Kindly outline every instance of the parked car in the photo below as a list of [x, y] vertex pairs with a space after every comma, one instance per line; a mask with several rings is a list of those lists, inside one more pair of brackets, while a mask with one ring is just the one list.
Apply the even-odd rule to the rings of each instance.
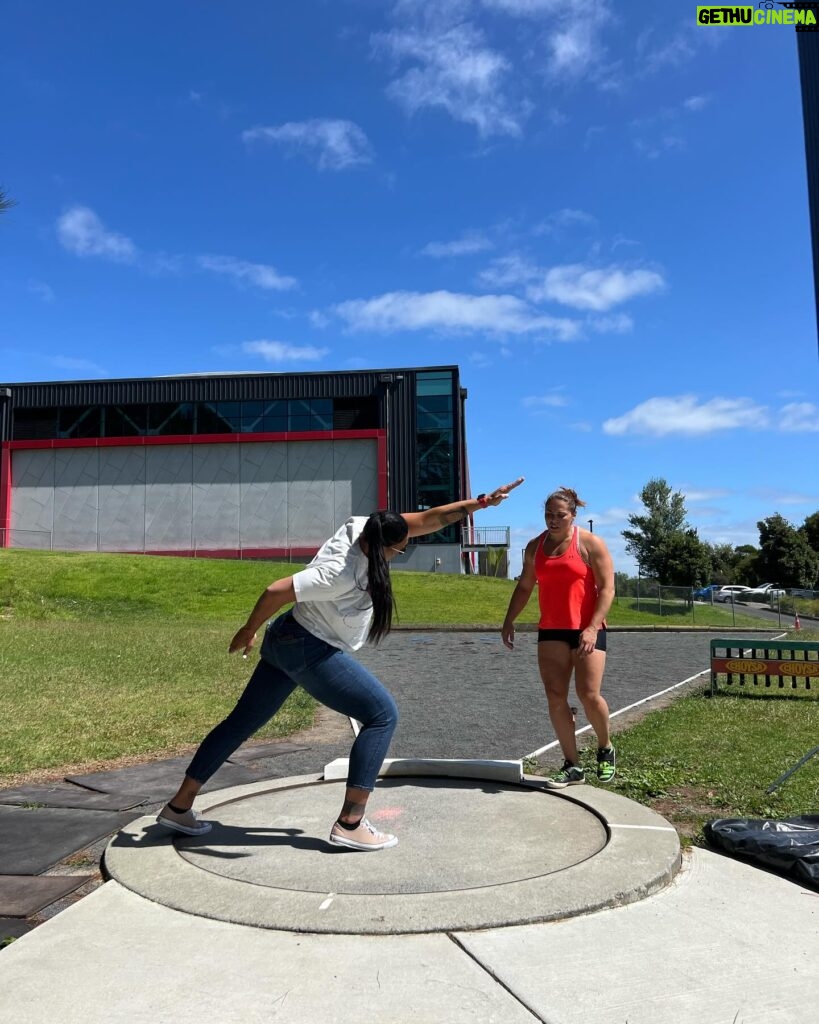
[[695, 600], [706, 601], [710, 601], [713, 593], [720, 589], [720, 586], [716, 584], [711, 584], [693, 591], [693, 597]]
[[744, 599], [744, 595], [752, 588], [740, 585], [727, 585], [721, 587], [714, 592], [713, 599], [716, 602], [731, 602]]
[[791, 596], [795, 598], [803, 598], [811, 600], [819, 597], [819, 590], [803, 589], [795, 588], [791, 590]]
[[777, 588], [773, 583], [766, 583], [750, 589], [745, 592], [743, 599], [754, 601], [771, 601], [781, 597], [787, 596], [787, 592], [783, 589]]

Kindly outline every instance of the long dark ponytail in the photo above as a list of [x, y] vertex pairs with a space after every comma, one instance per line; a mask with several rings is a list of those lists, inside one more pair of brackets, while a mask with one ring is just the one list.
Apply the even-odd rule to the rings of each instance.
[[368, 636], [369, 641], [376, 644], [390, 632], [393, 614], [396, 609], [392, 588], [388, 562], [384, 552], [385, 547], [397, 546], [403, 543], [408, 533], [408, 525], [400, 514], [387, 510], [373, 513], [368, 518], [361, 535], [367, 546], [369, 591], [373, 607], [373, 617]]

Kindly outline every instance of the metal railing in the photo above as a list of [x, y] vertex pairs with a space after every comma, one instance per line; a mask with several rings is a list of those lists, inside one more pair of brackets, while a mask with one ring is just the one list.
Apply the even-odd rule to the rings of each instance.
[[461, 530], [461, 547], [465, 550], [494, 547], [509, 548], [511, 541], [511, 527], [482, 527], [464, 526]]

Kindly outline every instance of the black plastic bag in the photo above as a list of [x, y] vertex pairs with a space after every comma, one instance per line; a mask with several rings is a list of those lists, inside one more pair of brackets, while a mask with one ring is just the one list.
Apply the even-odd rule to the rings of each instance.
[[800, 882], [819, 889], [819, 815], [806, 815], [782, 820], [752, 819], [718, 819], [705, 823], [704, 834], [709, 843], [729, 853], [753, 860], [780, 873], [791, 876]]

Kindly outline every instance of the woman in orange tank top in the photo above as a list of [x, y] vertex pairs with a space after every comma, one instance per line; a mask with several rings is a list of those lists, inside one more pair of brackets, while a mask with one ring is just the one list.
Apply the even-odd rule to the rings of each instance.
[[606, 617], [614, 596], [614, 569], [610, 554], [602, 538], [575, 525], [577, 508], [585, 505], [571, 488], [562, 488], [552, 493], [545, 502], [546, 530], [527, 544], [520, 578], [510, 601], [501, 633], [506, 648], [514, 649], [514, 621], [525, 607], [537, 583], [540, 612], [538, 639], [538, 666], [547, 696], [550, 719], [564, 755], [564, 765], [546, 784], [555, 788], [585, 783], [585, 773], [579, 762], [574, 719], [567, 699], [573, 671], [577, 696], [597, 737], [597, 777], [600, 782], [609, 783], [615, 776], [615, 752], [610, 742], [609, 711], [601, 690], [606, 658]]

